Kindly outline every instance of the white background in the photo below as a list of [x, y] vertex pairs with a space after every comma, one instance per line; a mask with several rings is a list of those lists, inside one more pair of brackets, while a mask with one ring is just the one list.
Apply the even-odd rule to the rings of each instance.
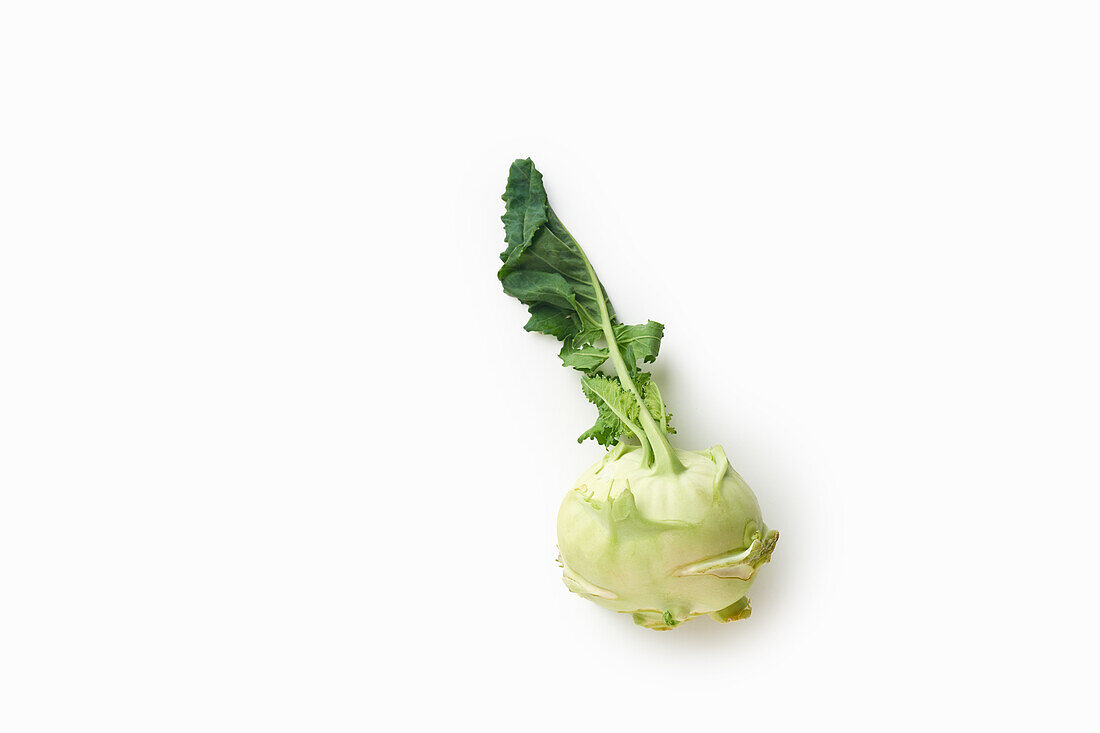
[[[0, 729], [6, 731], [721, 730], [1078, 728], [1095, 723], [1097, 510], [1100, 131], [1100, 10], [1091, 2], [544, 3], [5, 3], [0, 17]], [[552, 340], [523, 332], [524, 309], [499, 291], [500, 196], [511, 159], [533, 156], [557, 211], [586, 248], [624, 319], [667, 324], [657, 373], [686, 448], [722, 443], [783, 539], [754, 586], [752, 619], [722, 626], [703, 619], [656, 634], [567, 593], [554, 563], [554, 517], [562, 494], [602, 449], [573, 442], [594, 416]]]

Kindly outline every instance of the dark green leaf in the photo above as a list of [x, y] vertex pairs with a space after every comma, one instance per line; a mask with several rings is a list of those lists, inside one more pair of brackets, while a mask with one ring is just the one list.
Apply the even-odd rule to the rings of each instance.
[[601, 300], [610, 318], [613, 312], [600, 284], [578, 245], [550, 209], [542, 183], [541, 175], [529, 159], [513, 162], [504, 196], [507, 211], [502, 218], [505, 225], [507, 247], [501, 256], [504, 263], [498, 273], [505, 291], [528, 306], [532, 316], [526, 328], [550, 334], [562, 340], [586, 330], [600, 329], [603, 318]]
[[[507, 242], [498, 276], [506, 293], [527, 305], [530, 315], [525, 330], [549, 334], [563, 342], [559, 355], [563, 363], [588, 375], [581, 380], [585, 395], [598, 406], [597, 422], [579, 439], [594, 438], [603, 445], [610, 445], [623, 436], [636, 431], [642, 405], [658, 424], [667, 428], [667, 412], [658, 394], [646, 395], [649, 375], [638, 371], [639, 364], [653, 362], [659, 352], [664, 326], [651, 320], [637, 326], [619, 323], [603, 288], [581, 248], [550, 207], [541, 175], [529, 158], [512, 163], [504, 196], [506, 211], [502, 217]], [[627, 370], [621, 375], [633, 378], [640, 393], [637, 398], [623, 388], [618, 379], [596, 374], [614, 352], [620, 354]]]

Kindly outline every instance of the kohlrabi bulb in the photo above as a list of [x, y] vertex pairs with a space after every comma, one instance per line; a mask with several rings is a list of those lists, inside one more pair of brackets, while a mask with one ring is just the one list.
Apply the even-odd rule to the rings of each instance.
[[564, 582], [570, 590], [607, 608], [633, 615], [634, 623], [654, 629], [668, 629], [704, 613], [721, 622], [748, 617], [750, 610], [746, 594], [760, 565], [768, 561], [779, 534], [766, 528], [754, 493], [731, 467], [720, 445], [701, 451], [674, 450], [684, 469], [672, 474], [643, 466], [643, 448], [621, 443], [583, 473], [561, 504], [556, 528]]

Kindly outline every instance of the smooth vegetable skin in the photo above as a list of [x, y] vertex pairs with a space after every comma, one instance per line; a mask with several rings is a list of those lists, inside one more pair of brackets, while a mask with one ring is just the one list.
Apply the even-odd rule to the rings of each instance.
[[720, 445], [701, 451], [677, 450], [670, 445], [671, 416], [652, 377], [638, 366], [656, 360], [665, 326], [652, 320], [640, 325], [621, 324], [588, 258], [548, 204], [542, 178], [530, 159], [513, 162], [504, 196], [506, 245], [498, 274], [505, 292], [528, 306], [530, 317], [524, 329], [551, 335], [563, 343], [559, 355], [564, 365], [580, 371], [583, 394], [598, 407], [595, 424], [579, 436], [578, 442], [591, 438], [610, 449], [606, 455], [582, 474], [564, 498], [558, 516], [557, 535], [564, 582], [570, 590], [607, 608], [631, 614], [638, 625], [665, 630], [704, 613], [721, 622], [749, 617], [747, 592], [759, 567], [769, 561], [779, 535], [764, 525], [755, 495], [731, 467]]

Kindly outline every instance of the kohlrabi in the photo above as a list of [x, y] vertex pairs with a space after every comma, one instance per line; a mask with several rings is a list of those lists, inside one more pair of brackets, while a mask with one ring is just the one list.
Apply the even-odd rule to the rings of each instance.
[[694, 452], [672, 448], [667, 435], [675, 432], [657, 384], [638, 365], [656, 360], [664, 326], [652, 320], [640, 325], [621, 324], [586, 255], [549, 206], [540, 174], [529, 159], [513, 162], [504, 196], [506, 244], [499, 275], [505, 292], [528, 306], [530, 317], [524, 329], [551, 335], [563, 342], [559, 356], [564, 364], [581, 372], [582, 392], [598, 408], [597, 422], [577, 439], [593, 438], [610, 449], [603, 458], [583, 472], [562, 502], [556, 527], [564, 582], [571, 591], [613, 610], [632, 614], [637, 625], [667, 630], [704, 613], [721, 622], [748, 617], [750, 610], [746, 594], [759, 567], [769, 560], [779, 534], [764, 525], [755, 495], [730, 465], [720, 445]]

